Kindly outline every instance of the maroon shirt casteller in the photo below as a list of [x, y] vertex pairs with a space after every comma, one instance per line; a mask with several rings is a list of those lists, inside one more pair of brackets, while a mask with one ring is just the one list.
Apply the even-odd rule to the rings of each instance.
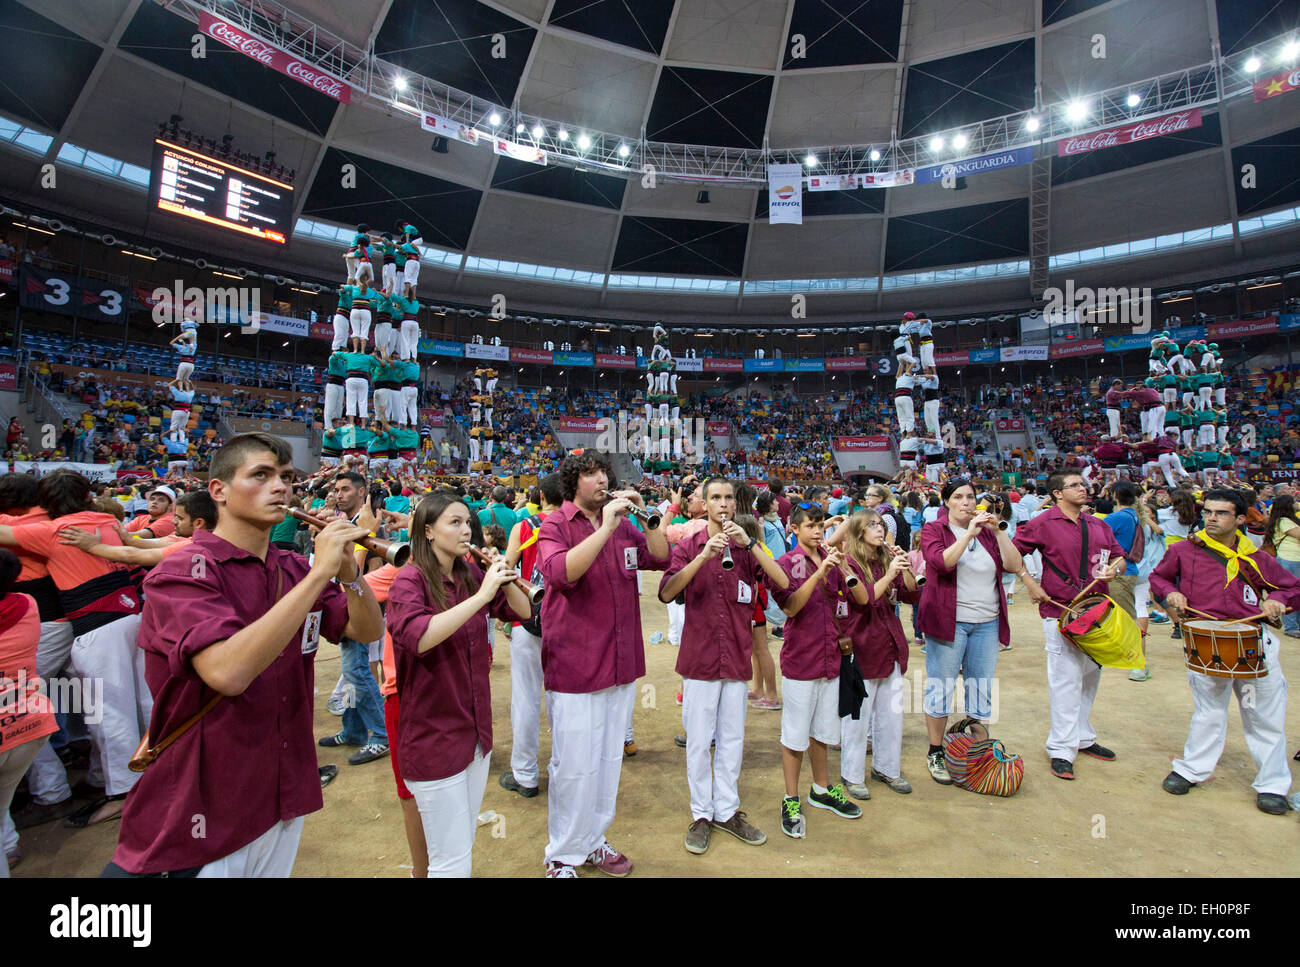
[[775, 496], [775, 503], [777, 508], [777, 512], [783, 526], [788, 526], [788, 521], [792, 508], [792, 504], [787, 498], [782, 495]]
[[850, 557], [849, 564], [868, 590], [871, 602], [867, 608], [854, 607], [850, 598], [849, 618], [840, 620], [853, 641], [855, 657], [864, 680], [888, 678], [897, 662], [900, 674], [906, 673], [909, 653], [907, 636], [894, 608], [899, 601], [914, 604], [921, 600], [922, 588], [907, 589], [903, 575], [896, 576], [885, 596], [877, 599], [873, 592], [875, 583], [884, 575], [885, 569], [877, 562], [868, 562], [866, 566]]
[[[1107, 551], [1106, 566], [1124, 554], [1111, 529], [1104, 521], [1082, 511], [1077, 522], [1071, 521], [1057, 506], [1052, 508], [1018, 526], [1012, 544], [1025, 555], [1037, 550], [1042, 552], [1043, 566], [1041, 586], [1046, 594], [1061, 604], [1068, 603], [1093, 581], [1093, 571], [1101, 562], [1100, 551]], [[1040, 618], [1057, 618], [1063, 610], [1051, 602], [1039, 605]], [[1099, 581], [1091, 586], [1090, 594], [1104, 595], [1108, 593], [1108, 582]], [[1086, 559], [1081, 562], [1083, 537], [1086, 527], [1088, 550]]]
[[[708, 558], [685, 588], [685, 620], [675, 671], [684, 678], [701, 681], [748, 680], [752, 677], [752, 627], [758, 580], [763, 574], [752, 553], [732, 543], [731, 547], [734, 567], [731, 571], [723, 570], [720, 557]], [[706, 526], [673, 545], [669, 564], [661, 580], [660, 589], [699, 554], [710, 537]], [[749, 585], [750, 603], [739, 604], [741, 583]]]
[[[1227, 583], [1225, 563], [1206, 549], [1184, 540], [1169, 547], [1164, 557], [1150, 575], [1150, 585], [1153, 596], [1161, 600], [1174, 591], [1182, 593], [1193, 607], [1224, 619], [1242, 618], [1257, 615], [1262, 609], [1262, 600], [1250, 605], [1246, 597], [1258, 597], [1240, 577], [1240, 573], [1249, 569], [1249, 564], [1239, 561], [1239, 575]], [[1278, 590], [1268, 589], [1269, 600], [1280, 600], [1292, 609], [1300, 605], [1300, 580], [1282, 567], [1274, 557], [1260, 553], [1252, 553], [1249, 558], [1256, 563], [1265, 581]], [[1252, 578], [1259, 584], [1259, 576], [1252, 571]]]
[[585, 573], [575, 582], [566, 578], [567, 553], [593, 534], [597, 529], [573, 502], [567, 500], [543, 522], [538, 539], [538, 563], [547, 589], [541, 609], [543, 685], [547, 691], [566, 693], [591, 693], [634, 682], [645, 674], [645, 660], [636, 575], [638, 569], [663, 571], [669, 561], [650, 556], [645, 536], [626, 519], [621, 521]]
[[[846, 603], [849, 613], [858, 606], [845, 589], [843, 578], [838, 569], [832, 568], [812, 593], [804, 607], [786, 622], [780, 656], [781, 671], [784, 678], [806, 681], [838, 678], [841, 658], [837, 643], [839, 635], [848, 633], [848, 615], [838, 617], [838, 629], [835, 614], [839, 602]], [[781, 557], [778, 562], [789, 578], [789, 586], [786, 590], [774, 587], [770, 591], [778, 605], [783, 606], [817, 569], [817, 565], [797, 547]]]
[[[338, 642], [348, 619], [346, 594], [333, 583], [327, 587], [275, 660], [239, 696], [227, 696], [148, 767], [126, 799], [114, 862], [131, 873], [153, 873], [185, 869], [217, 860], [251, 843], [277, 823], [314, 812], [323, 806], [313, 731], [314, 648], [304, 653], [304, 640], [319, 636]], [[213, 694], [192, 667], [193, 656], [208, 646], [226, 639], [266, 614], [277, 599], [280, 571], [285, 595], [306, 576], [310, 566], [303, 556], [269, 546], [265, 562], [208, 531], [197, 531], [187, 551], [164, 558], [144, 582], [145, 601], [137, 644], [145, 655], [146, 678], [155, 703], [148, 732], [155, 743], [195, 715]], [[203, 836], [195, 831], [201, 816]]]
[[[489, 678], [492, 655], [487, 635], [487, 614], [504, 621], [517, 618], [509, 607], [504, 591], [498, 591], [489, 608], [482, 608], [434, 648], [420, 655], [417, 645], [432, 616], [440, 613], [421, 570], [409, 563], [398, 572], [390, 586], [386, 622], [393, 641], [397, 689], [401, 711], [400, 727], [396, 739], [403, 778], [414, 781], [434, 781], [458, 775], [472, 763], [477, 744], [485, 756], [492, 748], [492, 713]], [[473, 595], [448, 575], [443, 580], [449, 610]], [[473, 563], [466, 563], [477, 587], [482, 583], [482, 570]]]
[[[926, 523], [921, 530], [922, 553], [925, 560], [927, 581], [922, 590], [918, 627], [922, 633], [940, 641], [955, 641], [957, 596], [957, 565], [949, 569], [943, 562], [943, 553], [958, 540], [951, 528], [947, 507], [942, 507], [935, 521]], [[997, 537], [981, 528], [975, 537], [993, 559], [997, 567], [991, 592], [999, 603], [999, 643], [1010, 644], [1010, 630], [1005, 596], [1001, 583], [1004, 567]]]

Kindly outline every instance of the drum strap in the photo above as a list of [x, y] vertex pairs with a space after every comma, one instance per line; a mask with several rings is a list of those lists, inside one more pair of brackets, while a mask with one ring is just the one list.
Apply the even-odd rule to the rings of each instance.
[[[1080, 522], [1081, 553], [1078, 578], [1079, 582], [1078, 587], [1083, 588], [1088, 580], [1089, 545], [1087, 515], [1080, 515]], [[1067, 574], [1048, 559], [1046, 555], [1043, 555], [1043, 563], [1055, 573], [1068, 585], [1074, 585], [1073, 581]]]

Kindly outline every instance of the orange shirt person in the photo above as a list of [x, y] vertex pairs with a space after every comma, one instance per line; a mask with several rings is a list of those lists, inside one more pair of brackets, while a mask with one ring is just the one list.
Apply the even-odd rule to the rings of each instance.
[[99, 533], [75, 527], [65, 527], [58, 532], [59, 543], [73, 546], [106, 560], [128, 565], [152, 567], [165, 558], [189, 545], [193, 534], [199, 530], [213, 530], [217, 524], [218, 508], [206, 490], [183, 494], [175, 504], [175, 534], [167, 537], [134, 540], [123, 547], [102, 542]]

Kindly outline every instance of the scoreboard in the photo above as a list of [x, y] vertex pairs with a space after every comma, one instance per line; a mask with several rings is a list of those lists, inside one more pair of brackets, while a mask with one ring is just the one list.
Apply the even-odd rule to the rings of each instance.
[[290, 185], [225, 160], [218, 159], [161, 139], [155, 139], [151, 191], [151, 205], [162, 211], [217, 226], [222, 229], [281, 244], [286, 241], [291, 230], [294, 188]]

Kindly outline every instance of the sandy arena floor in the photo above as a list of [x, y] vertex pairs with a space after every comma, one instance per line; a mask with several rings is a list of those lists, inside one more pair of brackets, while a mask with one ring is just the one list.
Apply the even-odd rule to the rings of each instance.
[[[1019, 794], [1007, 800], [933, 783], [924, 767], [925, 729], [919, 702], [925, 655], [913, 647], [904, 729], [903, 770], [916, 791], [905, 797], [874, 781], [861, 819], [850, 821], [806, 807], [808, 838], [799, 842], [781, 835], [778, 816], [782, 790], [779, 741], [780, 712], [749, 710], [740, 793], [748, 819], [768, 834], [768, 843], [754, 848], [718, 832], [703, 857], [686, 853], [682, 841], [690, 820], [683, 751], [672, 740], [681, 730], [673, 647], [647, 644], [647, 676], [641, 680], [635, 721], [638, 755], [625, 761], [610, 842], [633, 859], [639, 876], [1266, 876], [1293, 875], [1300, 863], [1295, 814], [1273, 817], [1256, 810], [1251, 785], [1255, 770], [1244, 743], [1236, 701], [1230, 715], [1226, 749], [1214, 778], [1185, 797], [1172, 797], [1159, 787], [1185, 739], [1191, 708], [1180, 644], [1169, 638], [1169, 625], [1152, 625], [1151, 681], [1133, 684], [1122, 671], [1105, 669], [1092, 717], [1102, 743], [1118, 752], [1114, 764], [1080, 757], [1073, 783], [1052, 778], [1043, 746], [1049, 725], [1042, 631], [1036, 611], [1022, 592], [1011, 610], [1013, 649], [999, 656], [999, 718], [991, 731], [1009, 750], [1026, 756], [1026, 777]], [[341, 773], [325, 791], [325, 809], [307, 818], [294, 875], [329, 877], [408, 876], [410, 860], [389, 762], [349, 767], [344, 750], [321, 750], [320, 762], [337, 762]], [[478, 830], [473, 867], [478, 876], [540, 876], [546, 837], [545, 762], [551, 741], [544, 721], [541, 734], [542, 796], [527, 801], [500, 788], [496, 777], [509, 766], [509, 647], [500, 634], [492, 674], [496, 742], [483, 809], [501, 817]], [[78, 832], [52, 824], [22, 832], [19, 877], [96, 876], [112, 853], [119, 824], [115, 821]], [[337, 720], [325, 711], [325, 701], [338, 673], [338, 649], [323, 644], [318, 658], [317, 738], [337, 731]], [[645, 636], [668, 629], [665, 608], [648, 592], [640, 598]], [[1292, 703], [1288, 716], [1289, 748], [1300, 747], [1300, 703]], [[1296, 675], [1295, 639], [1283, 639], [1283, 665]], [[811, 777], [806, 763], [801, 782], [805, 796]], [[657, 585], [657, 575], [646, 575], [646, 592]], [[837, 777], [838, 753], [831, 752], [831, 772]]]

